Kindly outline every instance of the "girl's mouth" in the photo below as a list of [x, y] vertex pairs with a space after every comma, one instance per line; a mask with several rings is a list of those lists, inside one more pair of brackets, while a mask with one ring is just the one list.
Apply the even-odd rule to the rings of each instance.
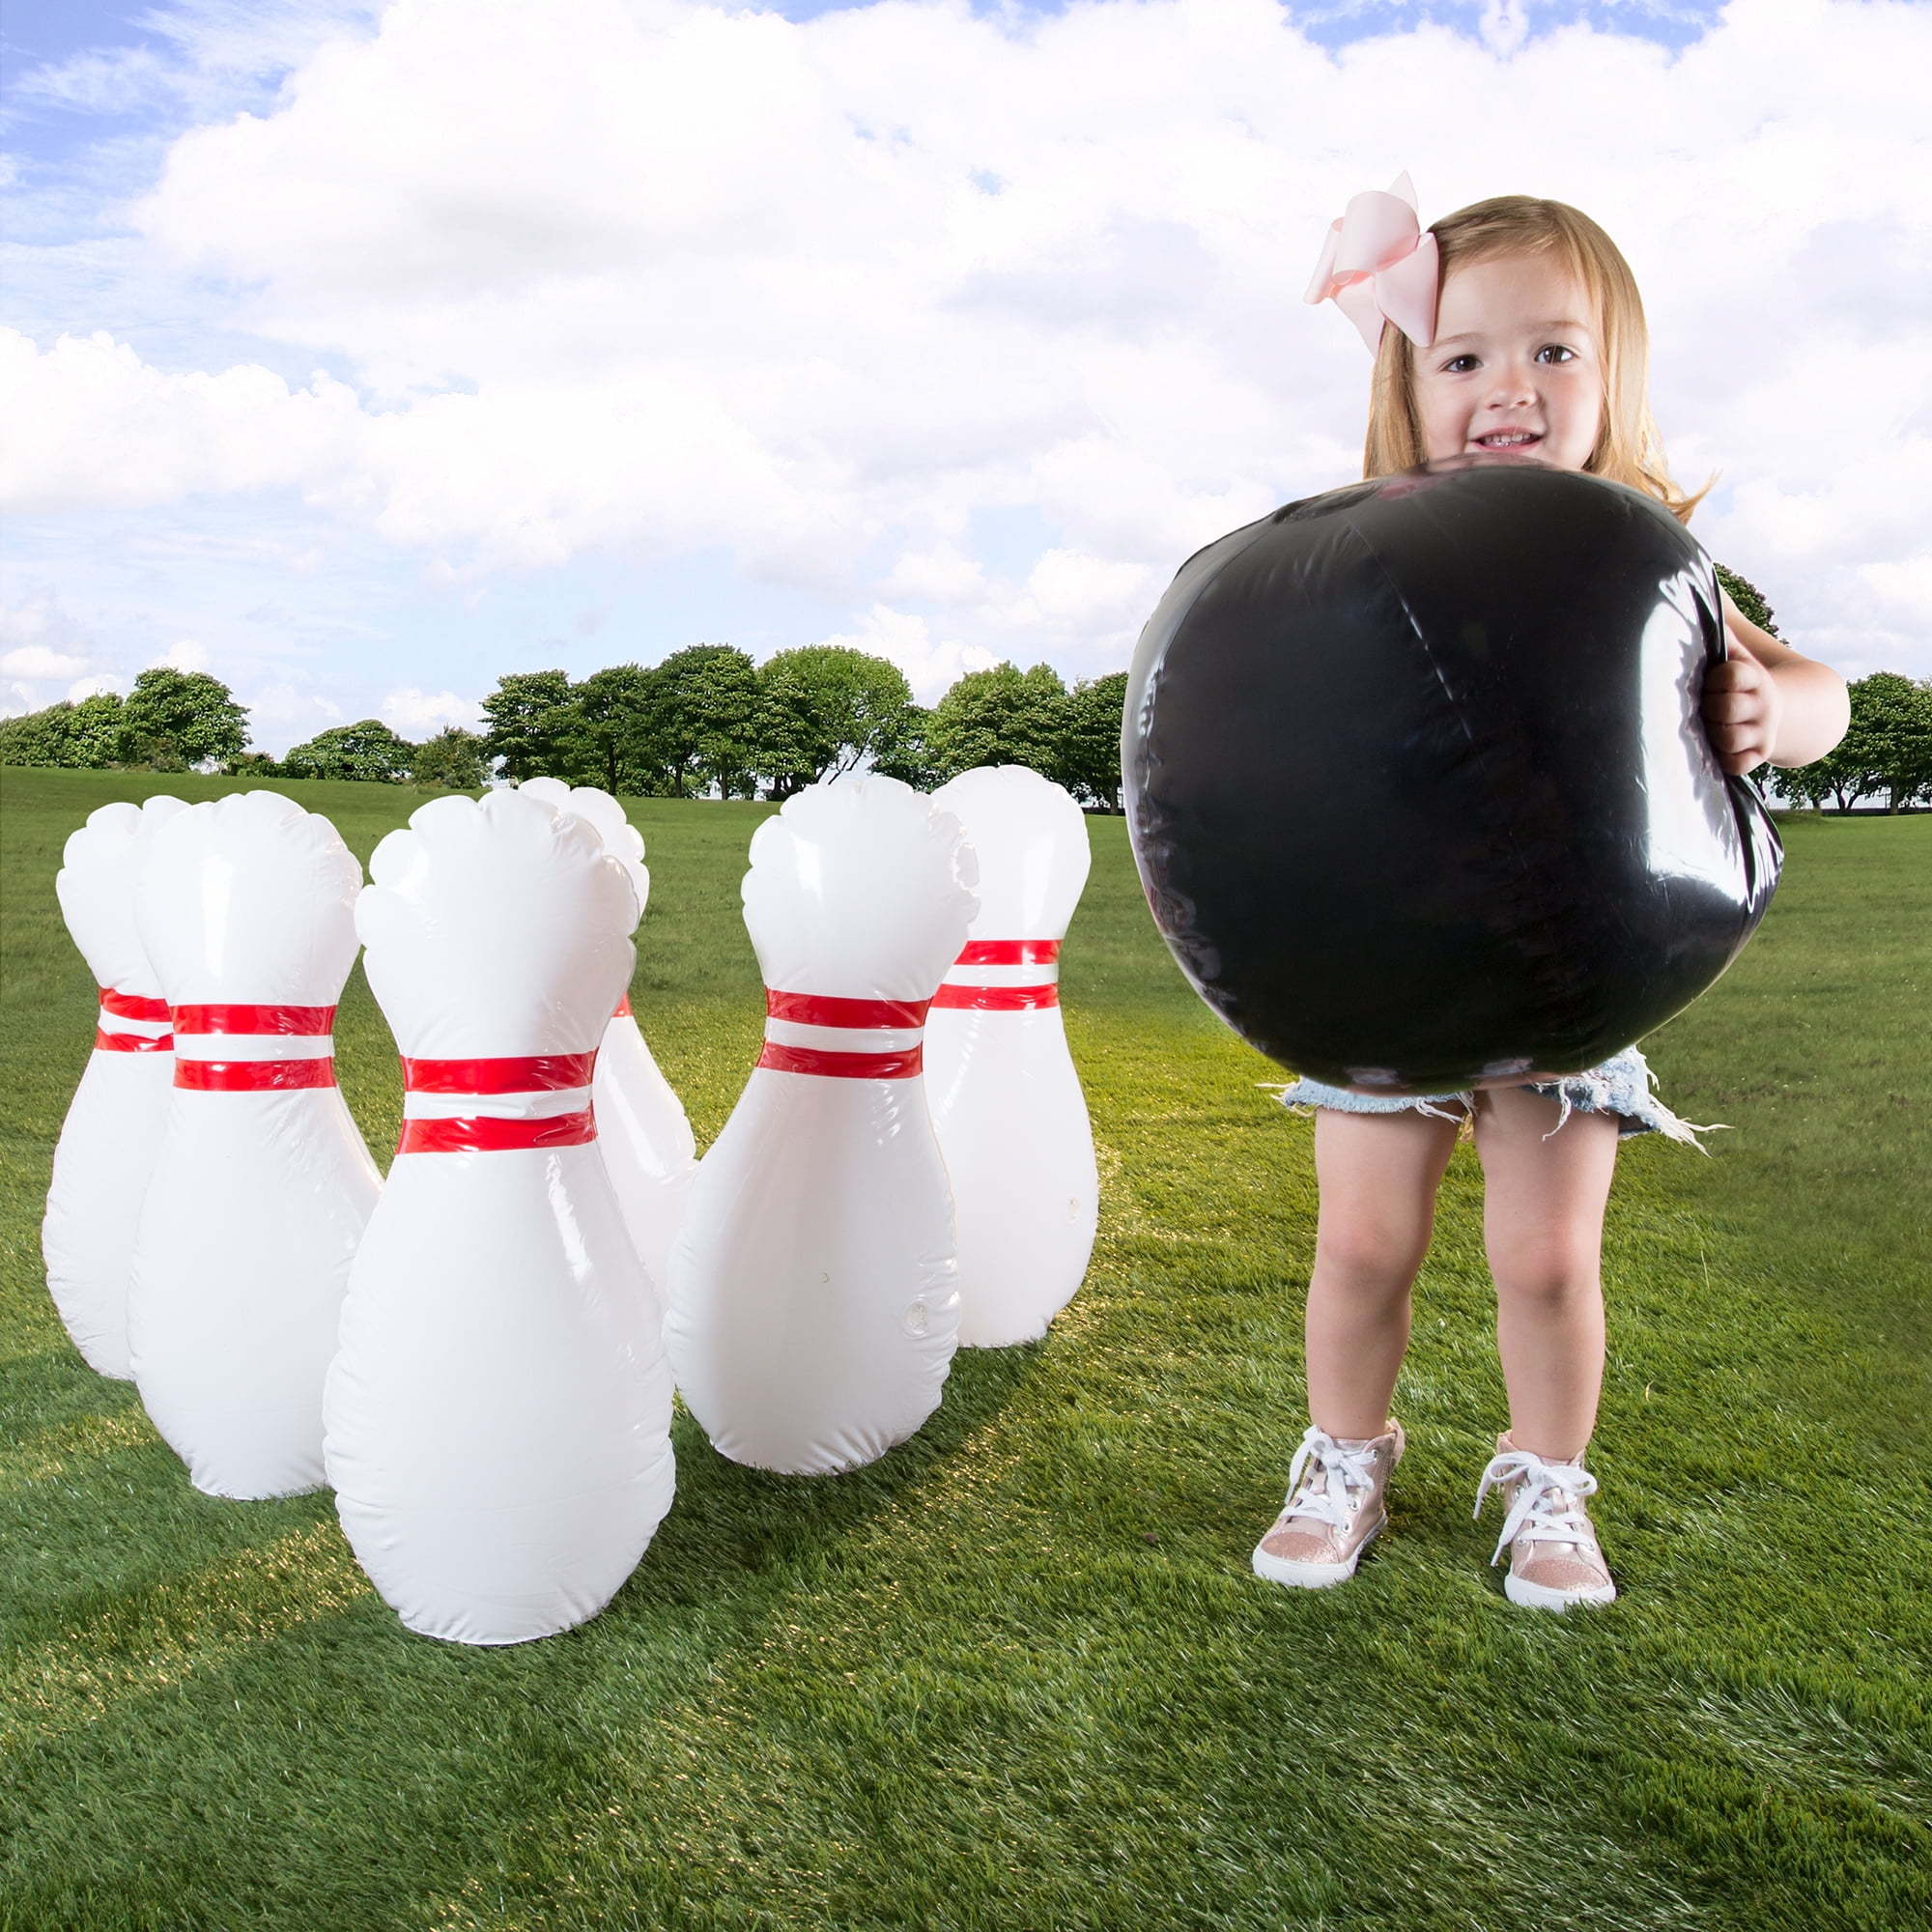
[[1541, 434], [1523, 429], [1511, 429], [1490, 433], [1475, 439], [1476, 446], [1483, 449], [1504, 451], [1529, 448], [1542, 440]]

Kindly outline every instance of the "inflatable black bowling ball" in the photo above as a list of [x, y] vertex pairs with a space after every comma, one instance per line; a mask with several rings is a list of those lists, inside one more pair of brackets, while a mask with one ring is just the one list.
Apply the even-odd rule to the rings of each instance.
[[1250, 1042], [1293, 1071], [1370, 1093], [1437, 1093], [1580, 1070], [1628, 1046], [1688, 1005], [1719, 976], [1755, 928], [1776, 885], [1782, 847], [1754, 787], [1720, 771], [1697, 714], [1703, 672], [1725, 655], [1714, 565], [1683, 526], [1648, 497], [1603, 479], [1503, 459], [1429, 466], [1293, 504], [1210, 545], [1184, 565], [1141, 637], [1129, 680], [1122, 752], [1131, 835], [1144, 888], [1160, 929], [1201, 997]]

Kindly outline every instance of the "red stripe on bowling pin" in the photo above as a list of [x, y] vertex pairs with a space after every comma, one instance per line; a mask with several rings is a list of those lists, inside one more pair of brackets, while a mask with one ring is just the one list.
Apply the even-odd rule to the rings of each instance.
[[493, 1095], [586, 1088], [591, 1084], [596, 1055], [595, 1050], [578, 1054], [450, 1060], [403, 1057], [405, 1092], [443, 1094], [458, 1094]]
[[298, 1037], [322, 1037], [331, 1034], [337, 1008], [238, 1004], [179, 1005], [172, 1009], [172, 1023], [177, 1034], [201, 1035], [244, 1035]]
[[[337, 1086], [330, 1037], [337, 1008], [270, 1004], [205, 1003], [177, 1005], [172, 1008], [176, 1060], [174, 1086], [188, 1091], [231, 1093], [299, 1091]], [[205, 1037], [296, 1039], [325, 1041], [324, 1051], [287, 1059], [205, 1057], [185, 1047], [185, 1042]]]
[[117, 1017], [147, 1022], [170, 1022], [172, 1011], [164, 999], [126, 994], [104, 987], [99, 989], [99, 1005], [102, 1011]]
[[477, 1116], [445, 1119], [412, 1118], [404, 1121], [397, 1152], [497, 1151], [585, 1145], [596, 1140], [593, 1113], [587, 1108], [577, 1112], [536, 1119]]
[[[948, 978], [935, 994], [932, 1006], [942, 1009], [984, 1011], [1023, 1011], [1059, 1006], [1057, 977], [1061, 941], [1048, 939], [975, 940], [966, 945]], [[1051, 978], [1025, 984], [1008, 984], [971, 975], [972, 968], [1007, 968], [1023, 966], [1053, 968]]]
[[[767, 989], [768, 1032], [757, 1065], [771, 1070], [819, 1077], [900, 1080], [923, 1072], [923, 1044], [917, 1038], [885, 1046], [867, 1037], [881, 1032], [921, 1033], [930, 1002], [879, 1000], [793, 993]], [[795, 1027], [841, 1031], [851, 1036], [851, 1045], [823, 1040], [804, 1041], [774, 1035], [774, 1028]]]
[[[482, 1100], [557, 1093], [585, 1092], [591, 1087], [597, 1055], [595, 1049], [583, 1053], [463, 1059], [402, 1058], [406, 1094], [461, 1095]], [[451, 1117], [409, 1113], [402, 1123], [397, 1153], [414, 1153], [526, 1151], [585, 1145], [597, 1139], [593, 1110], [587, 1105], [578, 1110], [530, 1116], [485, 1111]]]
[[223, 1093], [291, 1091], [335, 1087], [337, 1083], [333, 1056], [279, 1061], [242, 1060], [238, 1061], [209, 1060], [177, 1056], [173, 1085], [182, 1090]]
[[1063, 942], [1049, 939], [969, 941], [955, 963], [960, 966], [1036, 964], [1056, 965]]
[[165, 1000], [118, 992], [111, 988], [99, 988], [99, 1001], [102, 1023], [98, 1026], [95, 1046], [96, 1051], [143, 1053], [173, 1051], [173, 1034], [165, 1030], [157, 1034], [120, 1030], [104, 1024], [108, 1018], [129, 1021], [136, 1026], [158, 1025], [167, 1028], [171, 1011]]
[[1022, 986], [1005, 986], [949, 983], [938, 988], [932, 1003], [935, 1009], [996, 1011], [1027, 1010], [1057, 1007], [1059, 1003], [1059, 986], [1053, 982]]
[[95, 1043], [95, 1050], [121, 1052], [172, 1052], [174, 1043], [172, 1034], [154, 1036], [139, 1034], [111, 1032], [98, 1029]]

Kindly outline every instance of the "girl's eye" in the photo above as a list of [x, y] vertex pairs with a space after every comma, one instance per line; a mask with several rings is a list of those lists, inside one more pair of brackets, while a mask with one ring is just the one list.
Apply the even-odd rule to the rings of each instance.
[[1565, 346], [1552, 344], [1539, 350], [1536, 359], [1541, 362], [1559, 363], [1577, 359], [1575, 352]]
[[1465, 354], [1452, 358], [1443, 365], [1445, 373], [1466, 373], [1477, 367], [1477, 358], [1472, 355]]

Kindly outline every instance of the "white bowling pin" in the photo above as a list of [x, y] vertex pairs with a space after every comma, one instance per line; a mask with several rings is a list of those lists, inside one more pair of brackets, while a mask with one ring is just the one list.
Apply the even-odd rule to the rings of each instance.
[[66, 923], [100, 991], [95, 1046], [65, 1121], [55, 1153], [42, 1232], [49, 1291], [68, 1330], [89, 1365], [106, 1377], [130, 1379], [127, 1332], [127, 1299], [138, 1217], [167, 1118], [174, 1067], [168, 1009], [137, 930], [134, 896], [139, 867], [155, 829], [186, 808], [183, 801], [161, 794], [139, 806], [124, 802], [99, 808], [68, 840], [55, 887]]
[[[626, 990], [607, 1026], [599, 1052], [592, 1091], [600, 1149], [631, 1234], [646, 1268], [662, 1318], [669, 1252], [696, 1169], [695, 1139], [682, 1104], [658, 1066], [637, 1022]], [[607, 851], [626, 867], [641, 908], [647, 904], [650, 886], [642, 838], [629, 822], [618, 800], [598, 788], [566, 786], [560, 781], [541, 778], [526, 781], [520, 789], [590, 821], [603, 836]]]
[[172, 1008], [176, 1067], [166, 1130], [140, 1218], [128, 1311], [131, 1367], [147, 1410], [202, 1491], [232, 1497], [270, 1497], [322, 1485], [322, 1395], [349, 1266], [383, 1183], [336, 1086], [332, 1036], [334, 1009], [356, 951], [354, 916], [361, 867], [329, 822], [278, 794], [256, 790], [187, 808], [156, 831], [136, 893], [140, 932]]
[[1091, 858], [1084, 814], [1067, 792], [1029, 768], [1008, 766], [972, 769], [935, 791], [933, 803], [958, 816], [979, 856], [980, 910], [964, 950], [935, 996], [926, 1033], [926, 1076], [933, 1121], [952, 1182], [957, 1231], [961, 1346], [999, 1347], [1037, 1338], [1078, 1289], [1087, 1267], [1097, 1225], [1098, 1180], [1090, 1118], [1067, 1046], [1059, 1002], [1058, 964], [1061, 945], [1088, 876]]
[[671, 1260], [667, 1342], [681, 1392], [719, 1451], [743, 1463], [791, 1473], [830, 1472], [866, 1463], [915, 1432], [937, 1406], [956, 1343], [958, 1309], [950, 1195], [921, 1077], [922, 1026], [934, 986], [960, 948], [975, 908], [973, 856], [954, 818], [896, 781], [874, 778], [807, 788], [756, 831], [743, 889], [746, 921], [767, 986], [766, 1044], [736, 1109], [700, 1166]]
[[377, 848], [357, 916], [368, 978], [405, 1056], [405, 1122], [397, 1154], [354, 1268], [327, 1395], [327, 1464], [344, 1531], [372, 1580], [410, 1629], [450, 1641], [499, 1645], [542, 1637], [596, 1615], [635, 1567], [672, 1499], [671, 1388], [651, 1296], [596, 1144], [591, 1074], [602, 1032], [634, 963], [635, 890], [590, 823], [524, 793], [432, 801]]

